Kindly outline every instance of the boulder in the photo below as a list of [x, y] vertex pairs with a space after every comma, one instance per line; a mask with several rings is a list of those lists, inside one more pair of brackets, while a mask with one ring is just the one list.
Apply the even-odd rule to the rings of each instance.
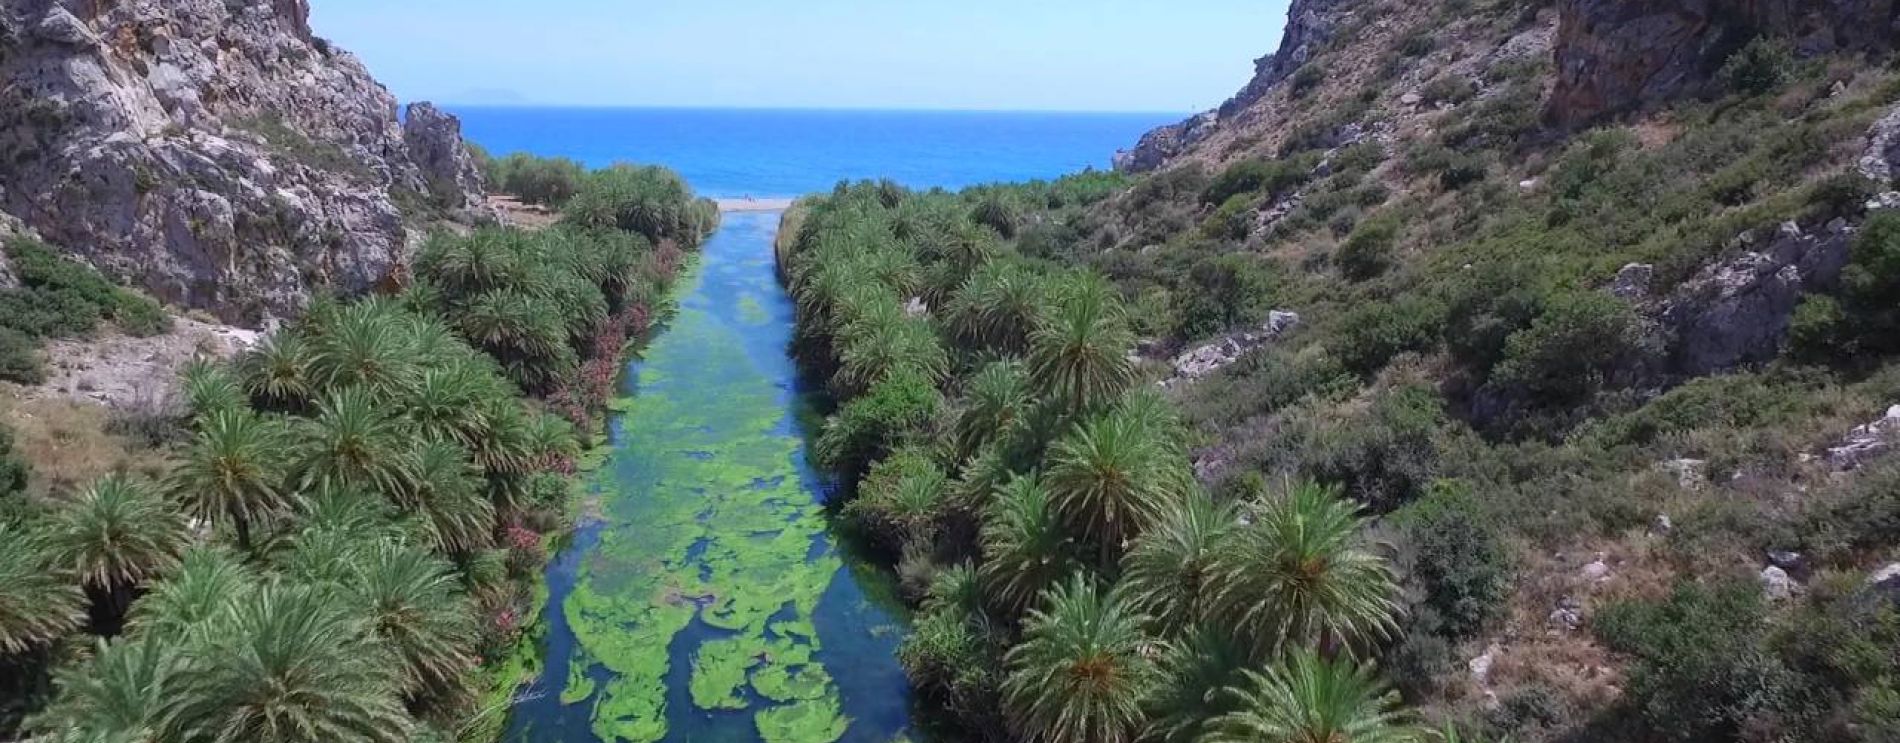
[[1837, 470], [1852, 470], [1875, 458], [1888, 453], [1892, 448], [1896, 438], [1900, 438], [1900, 405], [1893, 405], [1888, 408], [1880, 418], [1855, 427], [1838, 445], [1827, 448], [1827, 460]]
[[1870, 129], [1868, 143], [1859, 161], [1859, 171], [1866, 178], [1880, 184], [1900, 185], [1900, 105], [1894, 105]]
[[1763, 569], [1759, 575], [1759, 579], [1765, 596], [1772, 601], [1782, 601], [1791, 598], [1797, 590], [1797, 585], [1785, 570], [1779, 567], [1771, 565]]
[[[1672, 351], [1671, 370], [1683, 376], [1701, 376], [1775, 358], [1782, 349], [1794, 311], [1806, 294], [1833, 286], [1848, 260], [1852, 231], [1839, 223], [1832, 229], [1809, 234], [1788, 222], [1761, 249], [1746, 249], [1706, 267], [1663, 301], [1659, 320]], [[1754, 248], [1752, 234], [1739, 241], [1747, 248]]]
[[1648, 296], [1654, 273], [1653, 264], [1631, 263], [1620, 268], [1610, 286], [1611, 295], [1630, 300], [1641, 300]]

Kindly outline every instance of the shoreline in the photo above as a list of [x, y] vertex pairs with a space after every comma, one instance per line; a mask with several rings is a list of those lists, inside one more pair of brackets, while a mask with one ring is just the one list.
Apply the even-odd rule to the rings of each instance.
[[788, 198], [718, 198], [713, 200], [721, 213], [760, 212], [770, 212], [783, 211], [790, 208], [794, 203], [796, 199]]

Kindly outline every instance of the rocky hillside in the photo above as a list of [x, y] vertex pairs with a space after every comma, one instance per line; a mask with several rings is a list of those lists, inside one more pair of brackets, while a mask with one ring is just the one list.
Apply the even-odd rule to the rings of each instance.
[[1412, 703], [1469, 731], [1516, 740], [1886, 740], [1900, 724], [1895, 625], [1900, 589], [1900, 458], [1890, 457], [1900, 430], [1900, 74], [1900, 5], [1888, 0], [1428, 0], [1294, 0], [1285, 38], [1237, 95], [1216, 109], [1150, 133], [1116, 160], [1134, 185], [1082, 214], [1032, 221], [1020, 242], [1031, 255], [1093, 265], [1123, 287], [1152, 369], [1196, 426], [1195, 471], [1215, 492], [1240, 499], [1286, 477], [1341, 484], [1382, 521], [1411, 591], [1406, 626], [1382, 661]]
[[306, 0], [133, 0], [101, 3], [84, 0], [5, 0], [0, 3], [0, 210], [116, 278], [143, 287], [163, 301], [213, 312], [228, 320], [250, 323], [295, 312], [319, 289], [354, 291], [372, 286], [403, 266], [420, 223], [443, 219], [472, 222], [486, 219], [481, 175], [461, 140], [456, 120], [424, 103], [399, 116], [396, 102], [355, 57], [312, 34]]

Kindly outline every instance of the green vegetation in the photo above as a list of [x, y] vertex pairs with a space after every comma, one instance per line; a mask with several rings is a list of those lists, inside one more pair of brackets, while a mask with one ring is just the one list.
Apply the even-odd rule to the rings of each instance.
[[515, 196], [525, 203], [544, 205], [557, 208], [563, 205], [577, 193], [586, 175], [586, 170], [580, 163], [566, 158], [542, 158], [526, 153], [517, 152], [498, 159], [483, 156], [479, 158], [483, 172], [492, 189]]
[[[1399, 596], [1395, 576], [1354, 505], [1335, 489], [1304, 482], [1217, 500], [1197, 486], [1187, 464], [1187, 433], [1168, 402], [1146, 388], [1129, 359], [1131, 317], [1115, 284], [1028, 253], [1043, 240], [999, 230], [991, 202], [1046, 204], [1043, 223], [1074, 216], [1108, 196], [1091, 188], [1085, 197], [1041, 198], [1038, 193], [1082, 192], [1094, 175], [1017, 188], [987, 187], [962, 194], [912, 193], [883, 183], [849, 184], [801, 203], [791, 220], [799, 232], [781, 254], [800, 322], [794, 352], [808, 368], [825, 374], [840, 401], [818, 441], [819, 460], [848, 477], [856, 493], [842, 513], [882, 548], [921, 603], [921, 616], [899, 656], [916, 685], [972, 733], [1055, 741], [1132, 741], [1152, 734], [1186, 741], [1217, 730], [1216, 719], [1289, 719], [1307, 714], [1306, 702], [1251, 689], [1243, 670], [1270, 676], [1304, 653], [1335, 657], [1370, 690], [1376, 682], [1351, 659], [1369, 659], [1396, 627]], [[1415, 740], [1413, 731], [1374, 703], [1343, 724], [1394, 740]], [[1248, 190], [1283, 187], [1241, 172], [1220, 187]], [[1198, 187], [1175, 193], [1200, 200]]]
[[53, 337], [83, 337], [92, 334], [101, 323], [108, 321], [127, 334], [150, 337], [170, 329], [171, 317], [154, 301], [132, 291], [113, 285], [90, 267], [56, 254], [47, 246], [28, 238], [13, 238], [3, 246], [21, 286], [0, 291], [0, 380], [34, 385], [44, 381], [44, 371], [38, 352], [42, 339]]
[[[196, 362], [185, 371], [180, 397], [187, 442], [173, 449], [162, 477], [117, 472], [73, 492], [23, 493], [28, 473], [0, 436], [0, 691], [0, 730], [65, 740], [202, 741], [343, 741], [480, 740], [497, 735], [506, 707], [493, 701], [523, 680], [514, 649], [534, 612], [545, 539], [569, 520], [569, 476], [601, 406], [629, 339], [645, 330], [685, 249], [696, 245], [706, 224], [649, 223], [693, 228], [661, 234], [661, 248], [644, 236], [574, 226], [530, 235], [497, 230], [431, 240], [412, 285], [396, 296], [324, 301], [233, 363]], [[33, 333], [85, 333], [102, 318], [141, 332], [162, 330], [156, 308], [34, 243], [8, 246], [23, 287], [5, 296], [37, 311]], [[482, 298], [530, 297], [553, 331], [536, 336], [540, 321], [479, 311]], [[648, 201], [616, 207], [628, 215], [700, 208]]]

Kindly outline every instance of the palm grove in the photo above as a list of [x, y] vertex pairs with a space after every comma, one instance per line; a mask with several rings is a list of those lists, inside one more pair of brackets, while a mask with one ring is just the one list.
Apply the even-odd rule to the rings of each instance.
[[815, 456], [857, 486], [845, 514], [896, 561], [899, 577], [923, 608], [900, 657], [921, 692], [943, 705], [968, 734], [1045, 741], [1371, 741], [1427, 739], [1368, 662], [1394, 631], [1399, 605], [1394, 575], [1355, 504], [1330, 488], [1295, 480], [1218, 502], [1196, 484], [1185, 453], [1186, 430], [1152, 385], [1140, 382], [1129, 356], [1134, 339], [1117, 289], [1097, 276], [1023, 256], [1013, 241], [1030, 210], [1058, 212], [1095, 202], [1121, 188], [1119, 177], [1090, 173], [1048, 183], [921, 195], [886, 183], [846, 186], [797, 206], [780, 241], [781, 262], [799, 311], [795, 354], [826, 377], [840, 405], [815, 443]]
[[623, 352], [662, 308], [666, 283], [717, 219], [710, 203], [694, 199], [679, 178], [658, 169], [619, 166], [580, 177], [560, 225], [538, 233], [495, 228], [431, 238], [414, 262], [414, 280], [394, 295], [323, 302], [231, 363], [199, 362], [185, 372], [176, 419], [153, 423], [179, 427], [169, 475], [154, 482], [117, 474], [76, 493], [34, 491], [28, 470], [0, 460], [0, 682], [15, 701], [0, 724], [59, 741], [396, 741], [480, 739], [498, 733], [516, 677], [507, 667], [539, 602], [534, 591], [547, 544], [561, 533], [570, 507], [570, 477], [615, 379]]

